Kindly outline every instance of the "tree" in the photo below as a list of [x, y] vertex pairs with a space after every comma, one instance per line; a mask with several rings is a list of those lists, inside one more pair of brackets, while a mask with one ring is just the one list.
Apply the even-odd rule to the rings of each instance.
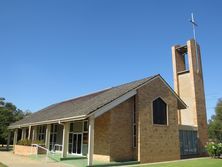
[[208, 127], [208, 131], [210, 139], [211, 139], [217, 142], [222, 142], [222, 98], [220, 98], [217, 103], [215, 110], [215, 115], [213, 115], [209, 121]]
[[10, 124], [23, 118], [26, 116], [32, 114], [29, 112], [24, 112], [16, 107], [15, 105], [9, 102], [5, 102], [5, 100], [4, 98], [0, 98], [0, 142], [2, 145], [6, 143], [8, 134], [8, 127]]

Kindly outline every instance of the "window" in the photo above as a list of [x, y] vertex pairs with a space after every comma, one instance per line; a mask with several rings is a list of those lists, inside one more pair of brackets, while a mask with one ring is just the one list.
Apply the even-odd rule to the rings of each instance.
[[84, 120], [82, 121], [75, 121], [70, 123], [69, 141], [68, 146], [68, 150], [69, 154], [78, 154], [87, 155], [88, 145], [88, 120]]
[[88, 120], [85, 120], [83, 124], [83, 144], [88, 144]]
[[88, 132], [88, 121], [86, 120], [85, 119], [84, 123], [83, 127], [84, 125], [83, 130], [84, 132]]
[[177, 47], [177, 51], [179, 55], [179, 59], [177, 60], [179, 60], [180, 68], [178, 69], [179, 71], [178, 70], [179, 74], [181, 72], [189, 72], [189, 62], [188, 53], [187, 46], [183, 46], [178, 48]]
[[70, 132], [73, 132], [73, 123], [70, 123]]
[[81, 121], [76, 121], [78, 122], [73, 122], [73, 132], [77, 133], [77, 132], [81, 133], [83, 130], [83, 122]]
[[50, 150], [56, 151], [54, 149], [54, 147], [57, 141], [57, 139], [58, 125], [57, 124], [53, 124], [51, 125], [50, 140]]
[[39, 126], [38, 129], [38, 140], [40, 140], [44, 141], [45, 139], [46, 126], [42, 125], [44, 126]]
[[161, 98], [157, 98], [157, 99], [153, 101], [153, 124], [167, 125], [167, 105]]
[[25, 138], [27, 139], [29, 134], [29, 128], [26, 128]]
[[180, 150], [181, 156], [192, 155], [198, 154], [198, 146], [197, 131], [187, 130], [181, 130], [179, 131], [180, 145]]
[[189, 71], [189, 66], [188, 53], [186, 52], [182, 55], [184, 56], [183, 60], [184, 58], [183, 62], [184, 60], [184, 71]]
[[136, 128], [137, 130], [136, 121], [136, 101], [134, 96], [134, 102], [133, 117], [133, 148], [136, 148], [137, 144], [136, 135], [137, 133]]

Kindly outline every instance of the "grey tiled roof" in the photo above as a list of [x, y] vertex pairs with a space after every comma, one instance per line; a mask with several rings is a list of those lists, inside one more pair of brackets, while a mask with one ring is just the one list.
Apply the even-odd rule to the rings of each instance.
[[152, 79], [160, 75], [156, 75], [154, 76], [135, 81], [108, 89], [91, 94], [84, 96], [65, 101], [51, 105], [25, 118], [10, 125], [10, 127], [15, 126], [26, 125], [39, 122], [46, 121], [61, 119], [78, 116], [88, 115], [96, 110], [109, 103], [121, 96], [132, 90], [137, 88]]

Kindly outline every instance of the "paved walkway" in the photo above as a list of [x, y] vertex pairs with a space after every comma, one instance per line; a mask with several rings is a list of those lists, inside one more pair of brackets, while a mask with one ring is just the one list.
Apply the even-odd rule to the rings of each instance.
[[29, 157], [21, 156], [16, 155], [11, 152], [4, 151], [0, 151], [0, 162], [1, 162], [9, 167], [67, 167], [67, 165], [59, 163], [54, 162], [49, 159], [47, 161], [44, 157], [44, 159], [34, 160]]

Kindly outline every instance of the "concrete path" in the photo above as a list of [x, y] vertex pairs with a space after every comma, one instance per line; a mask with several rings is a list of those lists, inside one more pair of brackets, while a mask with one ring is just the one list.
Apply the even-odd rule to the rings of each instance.
[[67, 165], [55, 162], [50, 160], [42, 159], [38, 160], [34, 160], [29, 157], [21, 156], [16, 155], [11, 152], [4, 151], [0, 151], [0, 162], [1, 162], [9, 167], [67, 167]]

